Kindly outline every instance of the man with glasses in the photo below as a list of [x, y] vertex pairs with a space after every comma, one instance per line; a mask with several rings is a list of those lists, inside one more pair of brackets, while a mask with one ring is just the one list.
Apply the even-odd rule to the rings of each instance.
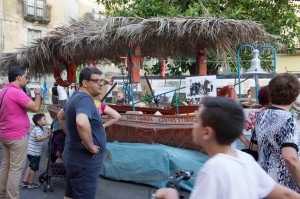
[[98, 111], [94, 103], [94, 98], [100, 94], [103, 84], [102, 72], [98, 69], [94, 67], [86, 67], [81, 70], [79, 77], [79, 90], [74, 92], [71, 98], [67, 102], [63, 109], [59, 112], [57, 117], [60, 124], [66, 134], [65, 149], [64, 147], [63, 158], [67, 173], [66, 180], [65, 199], [71, 198], [78, 199], [76, 198], [95, 199], [96, 191], [99, 177], [99, 171], [103, 161], [103, 158], [106, 146], [106, 135], [102, 120]]
[[0, 92], [0, 140], [2, 144], [3, 157], [0, 172], [0, 198], [19, 199], [19, 193], [18, 189], [23, 169], [24, 169], [27, 155], [28, 135], [28, 131], [30, 127], [30, 122], [28, 117], [27, 110], [34, 112], [38, 112], [41, 104], [41, 88], [36, 88], [34, 90], [36, 97], [34, 102], [22, 89], [26, 86], [28, 81], [26, 68], [22, 66], [14, 66], [9, 68], [8, 75], [9, 84], [6, 85]]

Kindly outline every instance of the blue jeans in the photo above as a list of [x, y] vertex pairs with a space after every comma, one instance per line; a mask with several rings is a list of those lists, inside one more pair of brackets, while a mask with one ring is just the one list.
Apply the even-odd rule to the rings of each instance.
[[92, 168], [83, 168], [75, 166], [67, 165], [65, 163], [65, 167], [67, 172], [66, 178], [66, 182], [65, 197], [67, 197], [75, 199], [94, 199], [96, 194], [97, 184], [98, 184], [100, 167]]

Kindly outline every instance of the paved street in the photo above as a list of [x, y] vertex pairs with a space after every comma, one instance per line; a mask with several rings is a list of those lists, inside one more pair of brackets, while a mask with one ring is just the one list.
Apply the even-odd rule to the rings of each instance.
[[[151, 194], [155, 190], [152, 186], [141, 185], [129, 182], [123, 182], [105, 179], [101, 177], [100, 178], [98, 186], [96, 199], [149, 199]], [[43, 185], [40, 187], [32, 190], [21, 188], [20, 191], [20, 199], [41, 199], [45, 198], [50, 199], [56, 199], [63, 198], [64, 194], [64, 178], [53, 178], [53, 186], [54, 192], [43, 192]], [[40, 164], [40, 171], [37, 173], [36, 180], [38, 180], [38, 176], [45, 171], [46, 167], [46, 159], [45, 155], [47, 148], [47, 141], [45, 141], [43, 145], [43, 155]], [[50, 124], [51, 122], [50, 116], [46, 112], [47, 119]], [[2, 149], [0, 149], [0, 163], [2, 160]], [[33, 113], [29, 113], [29, 117], [32, 118]], [[183, 194], [188, 195], [188, 192]]]

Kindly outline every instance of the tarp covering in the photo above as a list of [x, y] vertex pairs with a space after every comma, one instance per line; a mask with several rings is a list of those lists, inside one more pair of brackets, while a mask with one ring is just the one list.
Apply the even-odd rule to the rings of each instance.
[[107, 149], [103, 166], [100, 172], [102, 176], [118, 180], [132, 181], [138, 183], [150, 185], [157, 187], [164, 187], [168, 181], [170, 175], [174, 174], [180, 170], [192, 170], [194, 173], [190, 180], [180, 182], [180, 187], [190, 191], [192, 190], [198, 171], [209, 157], [199, 152], [178, 148], [157, 144], [126, 143], [112, 142], [114, 143], [107, 143]]

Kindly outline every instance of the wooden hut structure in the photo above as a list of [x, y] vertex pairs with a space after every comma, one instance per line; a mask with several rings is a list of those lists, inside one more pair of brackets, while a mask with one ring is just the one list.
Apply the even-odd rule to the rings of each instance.
[[266, 32], [261, 24], [251, 21], [244, 20], [224, 19], [209, 17], [174, 17], [152, 18], [146, 19], [134, 17], [115, 17], [96, 20], [92, 19], [86, 20], [71, 20], [70, 24], [65, 26], [59, 27], [54, 30], [47, 33], [45, 37], [37, 40], [13, 53], [4, 53], [0, 59], [0, 70], [4, 70], [13, 65], [23, 65], [29, 68], [30, 75], [45, 74], [52, 74], [55, 66], [63, 67], [60, 58], [67, 57], [78, 65], [89, 60], [109, 60], [115, 62], [120, 62], [122, 57], [126, 56], [131, 45], [138, 44], [141, 48], [142, 55], [151, 57], [164, 58], [177, 56], [190, 57], [195, 57], [195, 45], [200, 46], [210, 52], [214, 52], [219, 56], [224, 57], [229, 54], [234, 58], [236, 53], [235, 50], [240, 46], [246, 44], [255, 45], [257, 41], [261, 45], [274, 45], [276, 41], [276, 37]]

